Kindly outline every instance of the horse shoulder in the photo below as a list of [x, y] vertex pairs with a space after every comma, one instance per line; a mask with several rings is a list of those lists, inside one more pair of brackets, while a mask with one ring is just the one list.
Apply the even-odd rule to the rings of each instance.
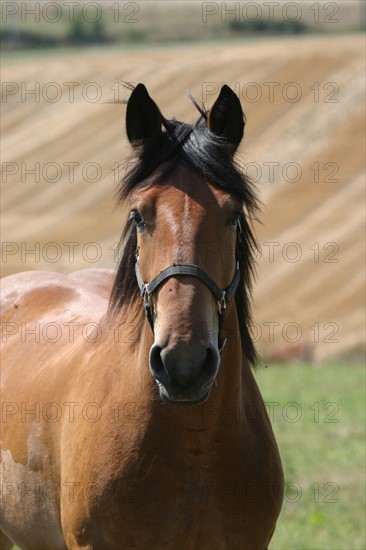
[[[2, 279], [1, 292], [1, 313], [3, 323], [10, 320], [24, 322], [31, 319], [39, 319], [52, 313], [53, 318], [60, 316], [71, 317], [76, 314], [81, 317], [94, 317], [98, 312], [102, 313], [106, 310], [113, 279], [113, 271], [104, 269], [79, 270], [68, 275], [51, 272], [35, 271], [17, 273]], [[72, 311], [74, 305], [78, 311]]]

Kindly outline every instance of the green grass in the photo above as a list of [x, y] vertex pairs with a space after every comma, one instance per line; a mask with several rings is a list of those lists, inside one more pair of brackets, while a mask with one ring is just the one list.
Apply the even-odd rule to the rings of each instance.
[[[317, 369], [308, 365], [270, 366], [259, 369], [256, 377], [265, 401], [280, 404], [271, 406], [274, 412], [272, 425], [276, 436], [283, 464], [287, 489], [282, 511], [270, 549], [275, 550], [303, 549], [310, 550], [362, 550], [366, 549], [365, 530], [365, 451], [364, 445], [365, 429], [365, 375], [362, 367], [329, 365]], [[294, 402], [298, 405], [287, 405]]]
[[365, 428], [365, 374], [362, 366], [331, 365], [315, 368], [309, 365], [271, 366], [257, 370], [256, 377], [268, 409], [273, 413], [273, 427], [279, 447], [285, 473], [285, 480], [287, 488], [282, 511], [275, 534], [269, 550], [362, 550], [366, 549], [365, 530], [365, 452], [364, 446]]

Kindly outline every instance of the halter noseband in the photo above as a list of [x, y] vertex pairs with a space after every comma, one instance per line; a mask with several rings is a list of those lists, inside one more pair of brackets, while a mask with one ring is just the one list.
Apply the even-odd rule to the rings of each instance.
[[238, 255], [239, 243], [241, 239], [241, 228], [239, 223], [237, 246], [237, 251], [236, 270], [232, 281], [229, 286], [222, 291], [209, 275], [198, 266], [189, 264], [173, 264], [164, 270], [148, 283], [144, 283], [140, 270], [138, 253], [136, 253], [135, 273], [143, 301], [145, 314], [153, 332], [154, 329], [154, 321], [152, 307], [152, 296], [155, 290], [166, 280], [171, 277], [186, 275], [197, 277], [211, 290], [217, 301], [219, 318], [218, 345], [219, 352], [221, 352], [227, 340], [227, 338], [221, 336], [221, 332], [223, 325], [227, 305], [237, 288], [240, 280], [240, 269]]

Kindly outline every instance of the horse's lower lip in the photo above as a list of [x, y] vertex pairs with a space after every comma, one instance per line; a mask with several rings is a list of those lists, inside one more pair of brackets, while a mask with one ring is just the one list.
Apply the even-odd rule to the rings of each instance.
[[198, 405], [204, 402], [208, 399], [210, 393], [210, 389], [207, 391], [200, 397], [196, 399], [188, 399], [179, 398], [175, 399], [169, 397], [163, 392], [161, 387], [159, 387], [160, 395], [161, 399], [166, 403], [174, 406], [183, 407], [193, 406]]

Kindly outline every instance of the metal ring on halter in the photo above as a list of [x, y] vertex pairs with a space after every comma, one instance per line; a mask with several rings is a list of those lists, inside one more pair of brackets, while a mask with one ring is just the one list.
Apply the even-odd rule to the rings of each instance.
[[227, 306], [226, 299], [226, 291], [222, 291], [222, 294], [220, 300], [217, 301], [219, 313], [220, 315], [225, 311]]

